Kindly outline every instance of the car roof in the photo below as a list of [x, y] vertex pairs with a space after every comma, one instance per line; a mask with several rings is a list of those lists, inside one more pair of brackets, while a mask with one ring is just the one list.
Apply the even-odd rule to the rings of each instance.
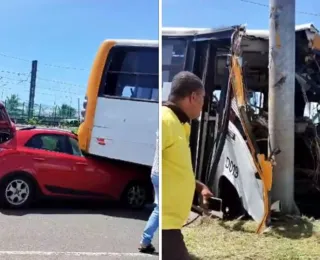
[[17, 127], [17, 135], [20, 142], [24, 143], [28, 140], [33, 136], [38, 134], [53, 135], [62, 135], [69, 136], [69, 137], [77, 139], [77, 135], [72, 132], [72, 131], [64, 129], [56, 128], [49, 128], [41, 127], [30, 126], [26, 127], [22, 127], [22, 128]]

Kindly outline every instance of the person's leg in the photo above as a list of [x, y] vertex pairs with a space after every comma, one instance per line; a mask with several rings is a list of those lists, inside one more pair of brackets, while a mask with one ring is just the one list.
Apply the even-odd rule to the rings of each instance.
[[190, 257], [187, 249], [183, 239], [183, 234], [182, 236], [181, 230], [175, 229], [177, 230], [162, 230], [162, 259], [165, 260], [190, 260]]
[[152, 178], [152, 182], [154, 187], [155, 195], [155, 202], [154, 202], [157, 206], [159, 203], [158, 204], [159, 200], [159, 176], [157, 175], [153, 175]]
[[151, 215], [150, 216], [148, 221], [146, 225], [142, 236], [141, 245], [140, 251], [148, 251], [149, 249], [154, 251], [154, 247], [153, 249], [148, 248], [149, 244], [150, 246], [155, 232], [157, 231], [159, 224], [159, 208], [158, 204], [159, 188], [159, 179], [158, 175], [152, 175], [152, 182], [154, 187], [155, 193], [155, 204], [156, 204]]

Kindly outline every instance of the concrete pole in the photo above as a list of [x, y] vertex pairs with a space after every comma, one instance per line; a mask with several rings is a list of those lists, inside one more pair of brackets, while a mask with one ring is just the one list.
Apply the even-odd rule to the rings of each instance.
[[31, 77], [30, 82], [29, 100], [28, 113], [28, 119], [32, 118], [33, 116], [34, 108], [35, 90], [36, 86], [37, 68], [38, 62], [37, 60], [33, 60], [32, 63]]
[[294, 201], [294, 121], [295, 65], [295, 0], [270, 0], [270, 5], [269, 28], [270, 32], [269, 47], [269, 98], [268, 102], [269, 116], [269, 131], [271, 148], [274, 149], [278, 147], [281, 151], [276, 157], [276, 163], [273, 174], [273, 185], [271, 194], [273, 202], [280, 200], [281, 206], [281, 211], [286, 214], [293, 214], [297, 213], [297, 208]]

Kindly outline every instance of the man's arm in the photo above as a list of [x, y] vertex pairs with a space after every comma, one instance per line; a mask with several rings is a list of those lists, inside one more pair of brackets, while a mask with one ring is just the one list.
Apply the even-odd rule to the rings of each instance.
[[201, 182], [197, 180], [196, 183], [196, 191], [202, 195], [204, 199], [206, 199], [213, 196], [212, 192], [210, 190], [206, 185]]
[[207, 186], [201, 182], [197, 180], [196, 181], [196, 190], [198, 193], [202, 193], [200, 192]]

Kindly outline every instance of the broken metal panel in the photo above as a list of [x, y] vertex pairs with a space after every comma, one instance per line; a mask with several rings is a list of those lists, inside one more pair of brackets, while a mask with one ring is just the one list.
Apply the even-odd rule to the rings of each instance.
[[317, 28], [311, 23], [307, 23], [307, 24], [296, 25], [295, 27], [296, 31], [305, 31], [307, 30], [311, 32], [317, 33], [319, 32]]
[[[246, 25], [237, 25], [233, 26], [216, 28], [203, 28], [169, 27], [162, 27], [162, 36], [167, 37], [179, 37], [177, 38], [186, 37], [197, 37], [195, 36], [207, 37], [209, 38], [213, 36], [216, 38], [221, 38], [221, 35], [225, 32], [239, 30], [245, 31], [246, 36], [250, 37], [251, 36], [258, 38], [262, 38], [267, 39], [269, 38], [269, 30], [254, 30], [246, 29]], [[303, 31], [307, 31], [311, 33], [318, 33], [318, 31], [313, 24], [304, 24], [296, 26], [296, 32]]]
[[[246, 30], [241, 46], [244, 63], [246, 86], [247, 89], [254, 91], [262, 92], [267, 95], [268, 87], [268, 50], [269, 30]], [[300, 25], [296, 26], [296, 71], [300, 78], [305, 78], [303, 79], [309, 83], [305, 90], [309, 90], [308, 95], [313, 95], [309, 98], [314, 101], [320, 99], [320, 54], [320, 50], [316, 49], [320, 47], [320, 42], [317, 29], [311, 24], [304, 25]]]
[[266, 226], [266, 222], [269, 215], [269, 192], [271, 191], [272, 181], [272, 165], [270, 161], [265, 158], [265, 155], [260, 153], [259, 149], [254, 136], [252, 132], [251, 126], [246, 110], [246, 106], [247, 102], [244, 88], [243, 83], [243, 79], [242, 70], [238, 62], [237, 56], [235, 54], [232, 59], [232, 65], [231, 69], [232, 71], [233, 83], [232, 85], [239, 111], [240, 111], [240, 119], [242, 127], [247, 138], [247, 143], [251, 153], [253, 160], [263, 184], [264, 216], [262, 220], [259, 224], [257, 231], [259, 233], [263, 232], [263, 231]]
[[[269, 30], [252, 30], [248, 29], [247, 31], [246, 29], [246, 35], [255, 37], [260, 38], [268, 39], [269, 37]], [[317, 33], [319, 32], [317, 28], [312, 24], [311, 23], [309, 24], [296, 25], [295, 27], [295, 31], [298, 32], [303, 31], [313, 33]]]
[[[269, 39], [269, 30], [246, 30], [246, 32], [244, 36], [245, 40], [243, 41], [243, 45], [242, 47], [244, 52], [248, 51], [249, 52], [256, 52], [254, 51], [260, 52], [258, 51], [263, 52], [268, 51], [268, 46], [265, 45], [266, 41], [270, 40]], [[318, 31], [312, 24], [306, 24], [304, 25], [297, 25], [296, 28], [296, 35], [301, 35], [302, 32], [305, 37], [305, 39], [309, 44], [305, 47], [309, 47], [310, 51], [311, 49], [320, 50], [320, 41]], [[301, 37], [297, 37], [296, 41], [301, 41], [302, 39]], [[299, 42], [297, 42], [298, 46]]]

